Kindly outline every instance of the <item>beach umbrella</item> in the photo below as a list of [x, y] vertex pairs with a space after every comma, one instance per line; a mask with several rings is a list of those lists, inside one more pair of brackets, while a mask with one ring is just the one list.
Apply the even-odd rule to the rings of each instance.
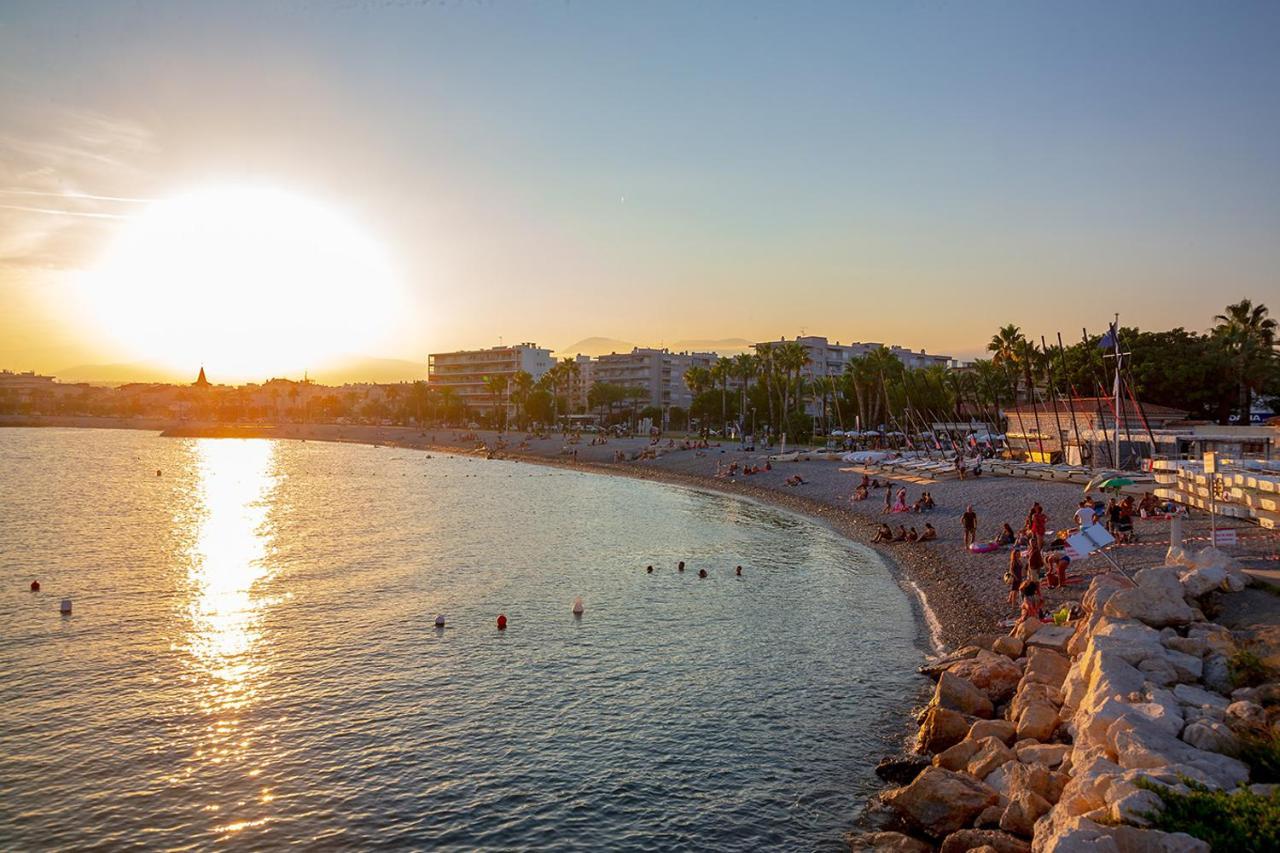
[[1100, 488], [1102, 483], [1117, 476], [1115, 472], [1108, 471], [1100, 473], [1092, 478], [1085, 486], [1083, 492], [1088, 493]]
[[1126, 477], [1118, 476], [1103, 481], [1098, 487], [1103, 490], [1112, 490], [1119, 491], [1122, 487], [1134, 485], [1134, 481]]

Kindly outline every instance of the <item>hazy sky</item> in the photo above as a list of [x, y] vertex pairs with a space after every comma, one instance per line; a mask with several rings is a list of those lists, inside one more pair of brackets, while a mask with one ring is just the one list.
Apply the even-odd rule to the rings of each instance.
[[[1280, 309], [1280, 3], [1075, 2], [687, 3], [523, 2], [0, 2], [0, 366], [49, 370], [124, 357], [84, 310], [72, 280], [96, 263], [144, 202], [203, 188], [245, 184], [278, 188], [337, 210], [384, 247], [408, 296], [391, 330], [369, 354], [420, 359], [432, 350], [533, 339], [557, 349], [592, 334], [651, 344], [690, 338], [774, 338], [801, 332], [973, 355], [1001, 322], [1016, 322], [1035, 334], [1100, 329], [1114, 310], [1138, 326], [1205, 328], [1226, 303], [1248, 295]], [[66, 199], [68, 192], [144, 201]]]

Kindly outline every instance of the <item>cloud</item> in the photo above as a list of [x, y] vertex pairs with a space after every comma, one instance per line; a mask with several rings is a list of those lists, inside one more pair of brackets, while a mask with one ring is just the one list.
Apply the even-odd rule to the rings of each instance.
[[[78, 269], [119, 223], [130, 218], [130, 206], [150, 200], [127, 192], [145, 181], [147, 163], [158, 150], [152, 133], [140, 123], [90, 110], [55, 105], [13, 94], [12, 90], [0, 103], [7, 120], [0, 133], [0, 269]], [[22, 199], [57, 199], [53, 201], [22, 203]]]

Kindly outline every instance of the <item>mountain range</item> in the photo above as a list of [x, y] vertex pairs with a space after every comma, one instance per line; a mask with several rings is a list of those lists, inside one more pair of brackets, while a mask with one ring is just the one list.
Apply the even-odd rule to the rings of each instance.
[[[674, 352], [692, 351], [701, 352], [713, 352], [722, 356], [730, 356], [754, 350], [753, 342], [740, 338], [728, 338], [726, 339], [685, 339], [662, 345]], [[639, 345], [626, 341], [605, 337], [588, 337], [560, 349], [555, 353], [558, 358], [580, 354], [594, 357], [614, 353], [627, 353]], [[656, 344], [645, 344], [640, 346], [660, 346]]]

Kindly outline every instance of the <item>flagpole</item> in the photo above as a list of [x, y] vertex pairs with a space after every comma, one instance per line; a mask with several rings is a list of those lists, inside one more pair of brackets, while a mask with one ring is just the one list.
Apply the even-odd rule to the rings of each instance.
[[1121, 362], [1122, 357], [1118, 335], [1118, 313], [1115, 313], [1115, 322], [1112, 327], [1112, 335], [1116, 360], [1115, 365], [1116, 372], [1113, 387], [1115, 398], [1114, 412], [1116, 419], [1114, 437], [1114, 458], [1116, 466], [1120, 468], [1120, 421], [1122, 400], [1120, 392]]

